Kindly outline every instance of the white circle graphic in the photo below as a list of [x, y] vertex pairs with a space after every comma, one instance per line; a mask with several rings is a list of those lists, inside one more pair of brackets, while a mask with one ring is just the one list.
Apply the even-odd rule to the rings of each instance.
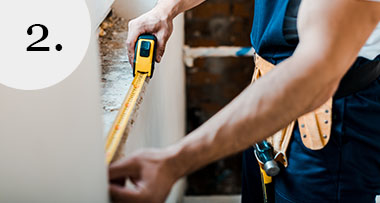
[[62, 81], [75, 71], [83, 59], [88, 48], [91, 35], [91, 21], [89, 12], [85, 0], [6, 0], [1, 3], [0, 12], [0, 19], [1, 23], [0, 34], [0, 84], [13, 88], [24, 90], [35, 90], [47, 88]]

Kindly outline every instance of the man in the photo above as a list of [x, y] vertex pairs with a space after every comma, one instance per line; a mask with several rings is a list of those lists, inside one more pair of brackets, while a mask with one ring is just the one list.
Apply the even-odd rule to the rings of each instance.
[[[380, 3], [361, 0], [303, 0], [302, 2], [293, 0], [255, 0], [255, 15], [251, 37], [253, 46], [260, 56], [277, 65], [275, 69], [245, 89], [239, 96], [203, 125], [176, 144], [161, 150], [148, 150], [139, 152], [124, 161], [115, 164], [110, 167], [110, 180], [129, 179], [136, 185], [135, 189], [128, 189], [115, 185], [110, 186], [111, 195], [117, 202], [163, 202], [177, 179], [190, 173], [211, 162], [246, 149], [258, 142], [270, 136], [297, 118], [319, 107], [335, 94], [342, 79], [350, 68], [355, 69], [370, 63], [380, 62], [380, 46], [375, 35], [371, 42], [373, 46], [364, 46], [380, 21]], [[380, 96], [380, 78], [377, 78], [364, 88], [338, 99], [334, 98], [333, 107], [333, 121], [330, 142], [321, 150], [315, 151], [305, 148], [302, 144], [298, 128], [294, 129], [293, 137], [288, 150], [289, 164], [275, 179], [276, 202], [374, 202], [376, 194], [380, 193]], [[139, 34], [152, 32], [158, 39], [158, 54], [156, 60], [160, 61], [172, 29], [172, 21], [175, 16], [203, 2], [205, 0], [160, 0], [155, 8], [138, 18], [130, 22], [128, 40], [129, 58], [133, 59], [134, 45]], [[257, 199], [257, 187], [255, 183], [256, 165], [251, 148], [244, 153], [243, 202], [251, 202]]]

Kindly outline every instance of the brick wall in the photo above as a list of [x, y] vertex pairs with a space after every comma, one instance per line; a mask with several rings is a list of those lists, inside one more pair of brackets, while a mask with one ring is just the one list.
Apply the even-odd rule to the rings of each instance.
[[[193, 68], [186, 67], [187, 97], [187, 131], [190, 132], [206, 121], [227, 104], [245, 88], [249, 84], [253, 70], [253, 62], [251, 58], [205, 58], [196, 60]], [[253, 0], [209, 0], [201, 5], [187, 12], [185, 16], [185, 38], [186, 44], [193, 47], [204, 46], [218, 46], [222, 45], [233, 46], [250, 46], [249, 36], [253, 17]], [[231, 194], [239, 194], [241, 191], [241, 154], [238, 154], [209, 165], [189, 176], [187, 194], [192, 195]]]
[[251, 30], [251, 24], [253, 17], [253, 0], [209, 0], [199, 6], [187, 12], [185, 18], [186, 44], [192, 46], [208, 46], [225, 45], [246, 46], [250, 46], [249, 34]]

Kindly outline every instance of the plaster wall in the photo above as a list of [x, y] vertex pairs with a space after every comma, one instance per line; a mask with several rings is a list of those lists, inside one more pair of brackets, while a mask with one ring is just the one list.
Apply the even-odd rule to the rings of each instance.
[[106, 170], [104, 151], [104, 140], [102, 134], [102, 123], [100, 109], [99, 76], [99, 65], [96, 39], [93, 37], [87, 54], [80, 66], [74, 73], [61, 83], [47, 89], [35, 91], [20, 91], [0, 85], [0, 94], [2, 98], [0, 102], [0, 158], [1, 162], [0, 171], [0, 202], [108, 202]]
[[40, 203], [49, 202], [76, 202], [80, 203], [85, 202], [103, 203], [108, 201], [107, 176], [104, 151], [104, 139], [102, 135], [103, 124], [101, 119], [100, 100], [100, 68], [98, 50], [97, 37], [95, 28], [106, 14], [112, 0], [107, 0], [107, 4], [100, 4], [95, 0], [87, 0], [92, 20], [93, 33], [88, 50], [85, 57], [76, 71], [62, 82], [46, 89], [35, 91], [22, 91], [13, 89], [0, 85], [0, 141], [0, 202], [36, 202]]

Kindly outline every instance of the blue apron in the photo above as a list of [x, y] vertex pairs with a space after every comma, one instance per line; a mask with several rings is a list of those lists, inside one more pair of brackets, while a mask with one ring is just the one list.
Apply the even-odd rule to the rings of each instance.
[[[333, 122], [330, 142], [321, 150], [314, 151], [308, 149], [303, 145], [298, 128], [294, 130], [293, 137], [288, 149], [289, 165], [286, 169], [282, 169], [281, 173], [274, 178], [276, 197], [276, 202], [375, 202], [375, 196], [380, 193], [380, 77], [365, 89], [343, 98], [333, 101]], [[284, 36], [284, 22], [289, 2], [295, 0], [255, 0], [255, 13], [251, 37], [252, 44], [258, 54], [272, 63], [277, 64], [293, 54], [298, 43], [289, 43]], [[243, 171], [242, 202], [262, 202], [260, 175], [252, 147], [243, 153]], [[362, 57], [358, 58], [351, 68], [359, 68], [370, 61]], [[373, 60], [380, 61], [380, 55]]]

